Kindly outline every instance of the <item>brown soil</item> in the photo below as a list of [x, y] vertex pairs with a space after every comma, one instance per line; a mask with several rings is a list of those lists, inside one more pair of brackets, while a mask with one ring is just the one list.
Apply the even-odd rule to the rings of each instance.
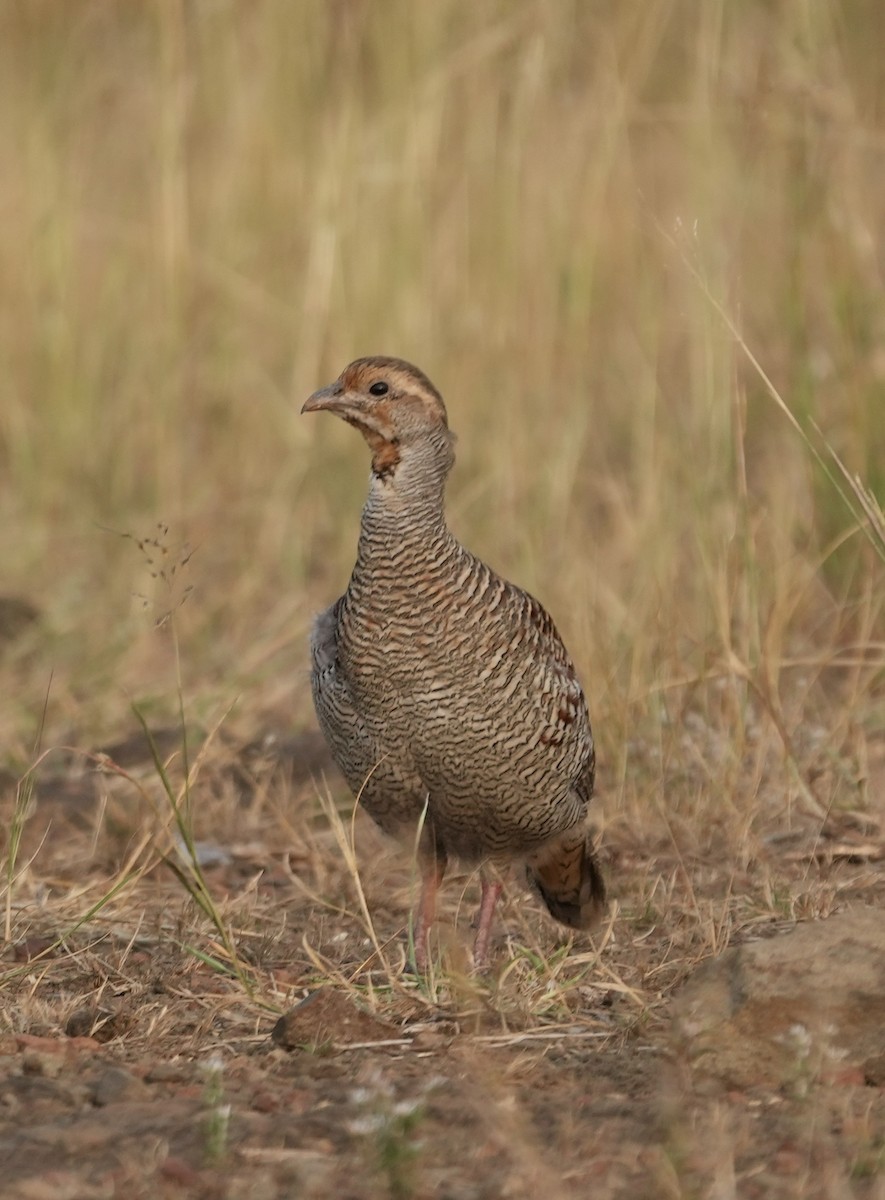
[[[157, 819], [143, 795], [112, 772], [86, 774], [69, 763], [40, 779], [19, 862], [37, 855], [15, 887], [2, 1002], [5, 1032], [0, 1039], [0, 1146], [5, 1196], [13, 1200], [86, 1200], [109, 1197], [453, 1197], [790, 1197], [885, 1197], [885, 1090], [852, 1063], [799, 1077], [790, 1069], [732, 1080], [699, 1070], [672, 1002], [701, 961], [758, 936], [788, 935], [796, 923], [885, 898], [882, 830], [871, 818], [794, 822], [792, 836], [769, 844], [768, 858], [737, 863], [728, 845], [632, 841], [616, 822], [606, 834], [604, 858], [620, 903], [599, 939], [563, 940], [518, 887], [508, 894], [491, 974], [476, 980], [465, 968], [474, 880], [448, 883], [437, 968], [427, 981], [403, 969], [410, 879], [406, 859], [359, 820], [360, 878], [373, 928], [362, 918], [358, 888], [335, 841], [335, 823], [306, 778], [323, 765], [322, 749], [309, 739], [247, 747], [215, 746], [198, 785], [214, 830], [202, 829], [207, 880], [233, 936], [245, 981], [218, 967], [227, 960], [222, 941], [168, 868], [144, 851], [130, 883], [77, 925], [121, 874], [141, 831]], [[775, 879], [790, 902], [778, 914], [765, 899]], [[126, 749], [111, 747], [110, 761], [120, 764]]]

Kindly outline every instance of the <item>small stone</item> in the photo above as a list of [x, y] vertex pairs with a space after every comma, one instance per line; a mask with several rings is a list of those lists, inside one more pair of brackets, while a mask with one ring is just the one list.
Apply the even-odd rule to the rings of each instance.
[[144, 1078], [151, 1083], [173, 1083], [182, 1082], [190, 1078], [193, 1069], [187, 1064], [183, 1063], [166, 1062], [153, 1064], [148, 1069]]
[[[440, 1029], [431, 1029], [427, 1028], [418, 1030], [412, 1037], [412, 1049], [417, 1050], [439, 1051], [448, 1048], [454, 1039], [448, 1031]], [[408, 1030], [404, 1034], [408, 1037]]]
[[825, 920], [801, 923], [784, 935], [736, 946], [700, 967], [674, 1002], [674, 1050], [690, 1063], [696, 1087], [705, 1076], [715, 1095], [715, 1080], [729, 1090], [745, 1090], [763, 1083], [793, 1092], [818, 1080], [838, 1082], [844, 1086], [859, 1086], [876, 1078], [883, 1062], [882, 1031], [885, 1020], [885, 923], [879, 910], [860, 907], [843, 910]]
[[16, 1200], [105, 1200], [111, 1196], [109, 1189], [87, 1185], [79, 1174], [72, 1171], [57, 1169], [51, 1169], [42, 1173], [17, 1182], [15, 1194]]
[[98, 1043], [94, 1038], [86, 1037], [74, 1037], [67, 1039], [56, 1037], [37, 1036], [32, 1034], [16, 1034], [14, 1040], [21, 1051], [33, 1050], [43, 1053], [69, 1057], [73, 1054], [91, 1052], [98, 1049]]
[[65, 1065], [64, 1058], [58, 1054], [32, 1049], [24, 1052], [22, 1058], [22, 1066], [26, 1074], [35, 1075], [50, 1079], [55, 1079], [60, 1075]]
[[268, 1091], [258, 1091], [252, 1098], [251, 1106], [256, 1111], [264, 1113], [271, 1113], [277, 1111], [280, 1106], [278, 1098], [272, 1093]]
[[65, 1053], [65, 1044], [58, 1038], [53, 1038], [40, 1035], [28, 1034], [16, 1034], [16, 1042], [23, 1051], [32, 1050], [61, 1055]]
[[18, 962], [29, 962], [39, 957], [45, 958], [50, 957], [55, 957], [55, 950], [59, 941], [53, 937], [43, 936], [45, 937], [32, 936], [15, 943], [13, 947], [13, 959]]
[[160, 1174], [167, 1179], [183, 1188], [199, 1189], [201, 1183], [201, 1174], [182, 1159], [174, 1156], [168, 1156], [160, 1166]]
[[305, 1048], [315, 1053], [332, 1052], [339, 1047], [357, 1043], [382, 1041], [396, 1038], [400, 1031], [363, 1010], [347, 996], [330, 988], [320, 988], [310, 994], [299, 1004], [278, 1020], [271, 1033], [271, 1037], [275, 1044], [287, 1050]]
[[146, 1086], [131, 1073], [120, 1067], [110, 1067], [105, 1069], [93, 1084], [91, 1091], [93, 1103], [100, 1108], [124, 1101], [138, 1100], [144, 1098], [148, 1093]]
[[130, 1015], [124, 1012], [90, 1006], [81, 1008], [72, 1013], [65, 1024], [65, 1033], [70, 1038], [91, 1037], [100, 1043], [106, 1043], [123, 1034], [133, 1024]]
[[23, 635], [26, 630], [37, 622], [40, 617], [40, 610], [29, 600], [23, 597], [14, 595], [1, 595], [0, 600], [0, 644], [11, 642]]
[[864, 1087], [868, 1080], [862, 1067], [850, 1066], [842, 1066], [830, 1067], [823, 1072], [824, 1081], [833, 1087]]

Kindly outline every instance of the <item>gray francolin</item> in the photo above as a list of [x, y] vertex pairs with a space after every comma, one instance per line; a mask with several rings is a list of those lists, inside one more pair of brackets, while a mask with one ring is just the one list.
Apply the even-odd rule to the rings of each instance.
[[313, 696], [320, 726], [351, 789], [383, 832], [417, 841], [422, 890], [413, 930], [416, 965], [425, 968], [438, 888], [450, 856], [480, 866], [481, 898], [473, 959], [478, 967], [486, 963], [494, 908], [502, 888], [500, 872], [515, 860], [525, 864], [529, 880], [555, 920], [576, 929], [592, 928], [604, 910], [605, 890], [584, 822], [594, 783], [594, 749], [585, 699], [571, 660], [547, 612], [531, 595], [503, 579], [463, 547], [446, 527], [444, 487], [455, 457], [443, 397], [420, 370], [396, 358], [372, 357], [351, 362], [336, 382], [312, 394], [301, 411], [331, 411], [361, 431], [372, 452], [371, 486], [362, 516], [356, 564], [345, 594], [315, 620], [311, 639]]

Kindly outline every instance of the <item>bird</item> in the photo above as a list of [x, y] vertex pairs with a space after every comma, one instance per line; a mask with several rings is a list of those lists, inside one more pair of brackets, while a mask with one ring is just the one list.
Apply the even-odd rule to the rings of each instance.
[[475, 969], [487, 967], [495, 908], [509, 870], [521, 863], [528, 882], [556, 921], [574, 929], [593, 929], [605, 911], [606, 891], [585, 818], [594, 788], [595, 751], [586, 701], [575, 668], [548, 612], [532, 595], [505, 579], [465, 548], [447, 527], [444, 489], [454, 461], [454, 441], [442, 395], [421, 370], [398, 357], [372, 356], [351, 361], [335, 382], [312, 393], [301, 413], [331, 412], [361, 432], [371, 452], [371, 473], [352, 574], [345, 592], [313, 621], [310, 639], [312, 693], [318, 721], [334, 760], [359, 802], [383, 832], [415, 846], [422, 887], [411, 927], [414, 967], [426, 971], [438, 892], [450, 858], [479, 869], [481, 894], [473, 953]]

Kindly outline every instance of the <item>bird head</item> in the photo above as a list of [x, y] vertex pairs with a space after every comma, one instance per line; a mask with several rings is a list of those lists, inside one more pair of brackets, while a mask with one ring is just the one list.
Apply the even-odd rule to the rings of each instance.
[[422, 444], [444, 446], [450, 459], [452, 436], [449, 431], [446, 409], [441, 395], [422, 371], [403, 360], [386, 357], [368, 357], [351, 362], [334, 383], [313, 393], [302, 407], [302, 412], [329, 411], [339, 416], [362, 433], [372, 452], [372, 467], [375, 475], [384, 478], [392, 476], [411, 447]]

